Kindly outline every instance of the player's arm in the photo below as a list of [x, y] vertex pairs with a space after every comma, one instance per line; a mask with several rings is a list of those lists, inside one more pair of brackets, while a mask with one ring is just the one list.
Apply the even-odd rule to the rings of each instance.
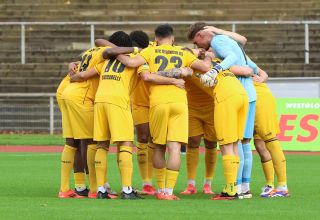
[[[139, 49], [136, 47], [114, 47], [112, 48], [108, 48], [103, 51], [103, 58], [106, 59], [113, 58], [118, 56], [122, 54], [126, 54], [133, 53], [135, 54], [139, 52]], [[119, 61], [121, 62], [120, 59]]]
[[136, 68], [144, 64], [146, 61], [142, 56], [138, 55], [135, 55], [137, 56], [131, 58], [131, 57], [123, 55], [118, 55], [117, 58], [121, 63], [128, 67], [132, 68]]
[[91, 68], [84, 71], [80, 72], [70, 76], [70, 82], [81, 82], [86, 80], [94, 76], [98, 75], [97, 70], [96, 72], [95, 68]]
[[81, 62], [79, 61], [75, 61], [77, 62], [72, 62], [68, 64], [68, 74], [71, 75], [76, 73], [78, 65], [80, 65]]
[[95, 42], [95, 46], [99, 47], [103, 47], [107, 46], [112, 47], [116, 47], [116, 45], [115, 45], [109, 41], [104, 39], [96, 39]]
[[148, 71], [143, 71], [140, 73], [140, 77], [145, 81], [149, 83], [161, 85], [174, 85], [180, 88], [184, 88], [185, 81], [183, 79], [179, 79], [166, 77], [160, 75], [154, 74], [152, 74]]
[[203, 60], [197, 59], [191, 64], [191, 68], [194, 69], [195, 69], [201, 72], [206, 72], [210, 70], [211, 68], [211, 62], [213, 58], [213, 54], [211, 53], [206, 53], [205, 58]]
[[253, 69], [249, 67], [240, 66], [234, 65], [236, 66], [232, 66], [230, 69], [231, 72], [235, 74], [234, 75], [246, 77], [253, 77], [254, 75]]
[[178, 79], [179, 78], [190, 76], [193, 74], [193, 70], [191, 68], [187, 67], [183, 67], [181, 68], [173, 68], [169, 70], [167, 70], [155, 72], [155, 74], [165, 77], [174, 78]]
[[254, 81], [257, 82], [263, 83], [267, 82], [268, 78], [268, 74], [263, 70], [258, 67], [259, 72], [258, 75], [254, 75], [253, 78]]
[[206, 26], [204, 30], [204, 31], [208, 31], [213, 32], [218, 35], [224, 35], [228, 36], [234, 40], [239, 43], [243, 46], [247, 43], [247, 38], [237, 33], [228, 31], [214, 27], [215, 26]]

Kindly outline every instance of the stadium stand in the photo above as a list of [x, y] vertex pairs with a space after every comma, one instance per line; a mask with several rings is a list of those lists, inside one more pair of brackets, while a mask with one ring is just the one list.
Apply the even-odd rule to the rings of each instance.
[[[211, 1], [207, 0], [190, 2], [186, 0], [155, 0], [151, 1], [145, 0], [132, 1], [128, 0], [64, 0], [4, 0], [0, 7], [0, 22], [28, 21], [47, 22], [86, 21], [234, 21], [257, 21], [320, 20], [320, 2], [316, 0], [301, 1], [297, 0], [285, 1], [266, 0], [262, 2], [258, 0], [221, 0]], [[90, 25], [26, 25], [25, 29], [26, 45], [26, 64], [20, 64], [20, 25], [5, 25], [0, 28], [0, 80], [1, 84], [0, 92], [54, 92], [59, 82], [66, 73], [67, 62], [74, 61], [80, 52], [90, 46]], [[267, 25], [263, 24], [238, 24], [236, 30], [248, 38], [246, 49], [248, 55], [253, 59], [273, 77], [319, 76], [317, 72], [320, 68], [320, 24], [309, 25], [310, 43], [310, 64], [304, 64], [304, 25], [298, 24]], [[106, 38], [114, 31], [119, 29], [128, 30], [143, 29], [152, 35], [155, 25], [140, 25], [121, 26], [111, 25], [95, 25], [95, 38]], [[178, 44], [189, 44], [186, 40], [186, 31], [189, 25], [174, 25]], [[216, 25], [222, 28], [231, 30], [231, 25]]]

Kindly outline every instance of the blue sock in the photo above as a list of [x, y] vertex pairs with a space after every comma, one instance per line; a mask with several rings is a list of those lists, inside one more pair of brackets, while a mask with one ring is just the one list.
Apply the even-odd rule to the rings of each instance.
[[237, 182], [236, 184], [238, 185], [242, 183], [243, 176], [244, 162], [244, 155], [243, 148], [241, 142], [239, 142], [238, 145], [238, 154], [240, 158], [239, 168], [238, 171], [237, 178]]
[[244, 158], [244, 165], [243, 169], [242, 182], [245, 183], [250, 183], [252, 167], [252, 160], [253, 162], [252, 152], [250, 147], [250, 143], [247, 143], [242, 145]]

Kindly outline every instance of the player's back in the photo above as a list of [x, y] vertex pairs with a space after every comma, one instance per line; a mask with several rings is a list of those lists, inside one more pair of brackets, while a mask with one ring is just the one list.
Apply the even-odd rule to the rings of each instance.
[[120, 106], [127, 109], [130, 105], [130, 96], [137, 84], [138, 78], [136, 74], [136, 69], [127, 67], [119, 61], [115, 59], [109, 59], [95, 66], [96, 71], [99, 73], [100, 77], [99, 86], [95, 98], [95, 102], [104, 102], [114, 104]]
[[[63, 92], [62, 98], [64, 99], [68, 99], [82, 102], [89, 101], [93, 102], [97, 88], [99, 84], [99, 77], [92, 77], [85, 81], [81, 82], [71, 83], [67, 86]], [[81, 59], [82, 57], [81, 62], [78, 68], [78, 72], [85, 71], [90, 68], [92, 68], [104, 60], [102, 56], [103, 51], [107, 47], [95, 47], [88, 50], [83, 53]]]
[[[188, 52], [183, 50], [179, 47], [173, 46], [168, 44], [164, 44], [159, 46], [149, 47], [143, 50], [140, 54], [147, 62], [149, 71], [152, 73], [159, 71], [163, 71], [168, 70], [174, 68], [178, 68], [182, 67], [191, 66], [193, 61], [197, 59], [195, 56]], [[163, 103], [187, 103], [186, 91], [173, 85], [154, 85], [150, 85], [150, 107]], [[141, 70], [143, 71], [143, 67]]]
[[185, 86], [187, 93], [188, 105], [197, 106], [203, 106], [211, 104], [213, 104], [212, 92], [212, 88], [206, 87], [203, 86], [200, 81], [199, 78], [194, 75], [193, 75], [190, 77], [185, 78]]

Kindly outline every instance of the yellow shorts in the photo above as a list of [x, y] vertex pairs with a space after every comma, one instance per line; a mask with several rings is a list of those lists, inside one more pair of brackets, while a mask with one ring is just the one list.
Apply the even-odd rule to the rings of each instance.
[[111, 142], [128, 141], [134, 141], [134, 128], [133, 124], [132, 115], [130, 109], [124, 109], [116, 105], [111, 104], [107, 103], [95, 103], [94, 108], [94, 141], [103, 141], [110, 140]]
[[150, 109], [150, 119], [149, 124], [150, 128], [150, 132], [153, 139], [153, 143], [157, 144], [164, 145], [169, 141], [179, 142], [184, 143], [188, 143], [188, 108], [187, 104], [183, 103], [168, 103], [166, 104], [161, 104], [154, 106]]
[[257, 139], [261, 139], [265, 141], [276, 137], [276, 135], [280, 133], [279, 124], [277, 118], [276, 107], [276, 103], [275, 99], [270, 91], [268, 93], [265, 89], [265, 92], [261, 93], [257, 93], [256, 110], [255, 118], [254, 131], [254, 138]]
[[216, 141], [216, 135], [214, 125], [214, 104], [212, 103], [213, 104], [202, 106], [198, 106], [188, 105], [189, 115], [189, 137], [191, 137], [203, 135], [205, 140], [217, 142]]
[[144, 124], [145, 123], [149, 123], [149, 107], [145, 106], [135, 105], [133, 103], [132, 108], [132, 114], [134, 125]]
[[85, 139], [93, 139], [93, 104], [90, 102], [83, 104], [68, 100], [61, 100], [60, 105], [62, 116], [62, 120], [63, 136], [64, 138]]
[[248, 95], [237, 94], [230, 97], [221, 102], [215, 102], [214, 115], [214, 122], [217, 139], [219, 145], [223, 145], [233, 143], [243, 139], [243, 138], [248, 110]]

